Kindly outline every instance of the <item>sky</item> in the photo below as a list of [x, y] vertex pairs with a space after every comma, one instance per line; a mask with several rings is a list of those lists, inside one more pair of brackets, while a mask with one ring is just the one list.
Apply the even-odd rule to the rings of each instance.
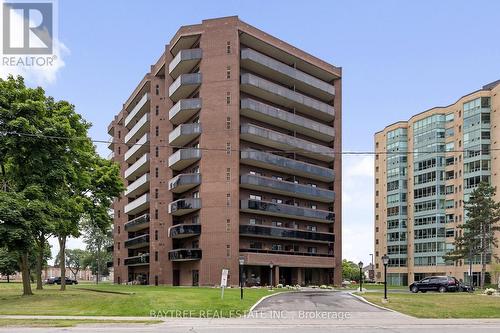
[[[253, 0], [239, 1], [220, 0], [216, 1], [116, 1], [80, 1], [58, 0], [58, 36], [57, 47], [59, 66], [50, 72], [26, 73], [29, 85], [42, 85], [50, 96], [71, 101], [84, 117], [93, 124], [90, 134], [94, 139], [107, 140], [107, 126], [132, 91], [161, 53], [164, 47], [180, 26], [199, 23], [202, 19], [234, 15], [246, 22], [343, 69], [342, 141], [344, 151], [373, 151], [373, 133], [387, 125], [433, 107], [451, 104], [460, 97], [500, 78], [500, 1], [423, 0], [419, 1], [358, 1], [354, 0], [336, 1]], [[373, 251], [373, 156], [344, 155], [343, 163], [343, 257], [356, 262], [361, 260], [368, 264]], [[68, 247], [83, 246], [79, 240], [71, 240]], [[108, 152], [105, 145], [99, 145], [99, 152], [105, 156]], [[5, 70], [0, 68], [0, 75], [5, 76]], [[53, 241], [54, 253], [58, 245]]]

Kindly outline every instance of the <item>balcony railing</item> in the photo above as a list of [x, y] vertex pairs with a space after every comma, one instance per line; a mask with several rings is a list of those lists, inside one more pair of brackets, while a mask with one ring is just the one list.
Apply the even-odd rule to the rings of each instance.
[[240, 153], [241, 162], [245, 164], [260, 167], [290, 174], [309, 178], [326, 182], [332, 182], [334, 179], [334, 170], [296, 160], [265, 152], [254, 150], [245, 150]]
[[201, 199], [199, 198], [183, 198], [185, 199], [180, 199], [170, 203], [168, 207], [168, 212], [173, 215], [178, 216], [188, 214], [195, 211], [200, 209], [201, 207]]
[[201, 183], [201, 174], [197, 173], [190, 174], [181, 174], [171, 179], [168, 184], [169, 190], [174, 193], [182, 193], [191, 189], [197, 186]]
[[124, 173], [124, 177], [128, 180], [133, 179], [136, 177], [141, 175], [149, 171], [149, 155], [150, 154], [146, 153], [129, 167], [129, 168], [126, 169]]
[[130, 257], [124, 259], [124, 265], [129, 266], [134, 266], [149, 265], [150, 260], [149, 255], [149, 253], [146, 253], [146, 254]]
[[277, 250], [263, 249], [257, 249], [241, 248], [240, 247], [239, 252], [248, 253], [259, 253], [270, 254], [291, 255], [301, 256], [320, 257], [334, 257], [334, 253], [320, 253], [306, 252], [284, 251]]
[[335, 216], [333, 212], [308, 208], [284, 204], [280, 204], [257, 200], [248, 199], [246, 200], [241, 200], [240, 206], [240, 210], [244, 212], [249, 212], [249, 213], [283, 217], [327, 223], [334, 223]]
[[241, 126], [241, 138], [244, 140], [260, 144], [266, 146], [286, 151], [295, 152], [301, 155], [308, 156], [312, 158], [324, 161], [331, 162], [334, 160], [334, 150], [329, 147], [313, 143], [309, 141], [298, 138], [275, 131], [252, 124], [246, 123]]
[[175, 249], [168, 252], [170, 262], [171, 261], [191, 261], [198, 260], [202, 259], [202, 250], [198, 248], [183, 248], [179, 249]]
[[135, 249], [148, 246], [150, 241], [149, 238], [149, 234], [144, 234], [127, 240], [124, 242], [124, 246], [129, 249]]
[[191, 99], [182, 99], [177, 102], [169, 111], [169, 119], [174, 125], [178, 125], [187, 121], [191, 118], [201, 109], [202, 105], [202, 100], [199, 98], [193, 98]]
[[125, 223], [124, 227], [125, 231], [130, 232], [132, 232], [147, 228], [149, 227], [150, 218], [150, 214], [144, 214]]
[[201, 233], [201, 225], [199, 224], [180, 224], [170, 227], [168, 231], [169, 237], [177, 239], [181, 238], [185, 238], [194, 236], [202, 234]]
[[169, 135], [169, 144], [176, 147], [180, 147], [185, 145], [197, 138], [202, 133], [201, 124], [199, 123], [191, 123], [187, 124], [181, 124], [174, 129]]
[[150, 177], [148, 172], [140, 177], [128, 186], [124, 194], [124, 196], [129, 197], [133, 197], [144, 193], [145, 192], [149, 191], [149, 187]]
[[320, 242], [334, 242], [335, 238], [333, 234], [298, 230], [274, 227], [254, 225], [240, 225], [240, 235], [261, 237], [268, 238], [284, 239], [297, 240], [302, 240]]
[[301, 198], [323, 202], [330, 203], [334, 201], [335, 192], [330, 190], [320, 188], [307, 185], [298, 184], [291, 182], [260, 176], [259, 175], [245, 174], [240, 177], [240, 183], [242, 188], [250, 189], [272, 193], [280, 194], [293, 197]]
[[246, 48], [241, 50], [241, 58], [242, 66], [254, 72], [264, 76], [273, 77], [274, 80], [287, 85], [293, 84], [296, 88], [309, 94], [324, 100], [329, 101], [333, 99], [335, 94], [335, 87], [332, 85], [315, 77], [305, 73], [295, 68], [265, 55], [252, 49]]
[[145, 93], [136, 105], [132, 110], [126, 117], [124, 121], [124, 125], [128, 128], [129, 128], [133, 125], [132, 120], [137, 119], [144, 114], [147, 110], [147, 105], [149, 105], [148, 101], [149, 102], [150, 98], [148, 93]]
[[202, 58], [202, 49], [199, 48], [195, 49], [185, 49], [180, 51], [169, 64], [169, 73], [171, 77], [176, 78], [181, 74], [190, 72], [200, 61]]
[[128, 163], [129, 163], [139, 156], [149, 151], [149, 143], [150, 139], [148, 133], [146, 133], [133, 145], [128, 149], [124, 156], [124, 160]]
[[168, 160], [168, 166], [173, 170], [179, 171], [189, 166], [197, 161], [201, 159], [201, 150], [196, 148], [187, 148], [183, 149], [180, 149], [170, 156]]
[[288, 108], [294, 108], [302, 113], [324, 121], [331, 122], [334, 118], [334, 107], [328, 104], [313, 98], [307, 96], [252, 74], [246, 73], [241, 75], [241, 90], [245, 92], [263, 99]]
[[170, 85], [169, 90], [169, 97], [172, 101], [176, 102], [181, 99], [186, 98], [190, 95], [201, 85], [202, 81], [202, 73], [191, 73], [189, 74], [182, 74]]
[[245, 116], [262, 122], [267, 123], [299, 133], [303, 134], [307, 136], [321, 140], [325, 142], [330, 142], [334, 140], [334, 135], [335, 131], [333, 127], [329, 126], [278, 108], [269, 105], [249, 98], [245, 98], [241, 100], [241, 114]]
[[149, 124], [150, 120], [149, 113], [145, 113], [130, 130], [127, 134], [126, 134], [124, 139], [127, 144], [131, 142], [134, 142], [143, 135], [149, 130]]
[[124, 213], [126, 214], [133, 215], [138, 213], [148, 208], [149, 206], [149, 194], [147, 193], [128, 203], [124, 208]]

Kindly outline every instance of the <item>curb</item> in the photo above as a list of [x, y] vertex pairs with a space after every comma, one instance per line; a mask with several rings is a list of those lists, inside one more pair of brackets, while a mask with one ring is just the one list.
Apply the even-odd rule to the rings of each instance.
[[286, 293], [295, 292], [293, 291], [280, 291], [282, 292], [278, 292], [268, 295], [264, 296], [257, 301], [249, 310], [249, 312], [252, 312], [255, 308], [256, 307], [263, 301], [271, 297], [282, 294]]
[[348, 292], [348, 294], [357, 299], [363, 302], [380, 309], [395, 313], [399, 314], [403, 316], [406, 316], [410, 318], [417, 318], [406, 314], [404, 314], [402, 313], [389, 308], [384, 307], [373, 303], [358, 295], [353, 294], [353, 292]]

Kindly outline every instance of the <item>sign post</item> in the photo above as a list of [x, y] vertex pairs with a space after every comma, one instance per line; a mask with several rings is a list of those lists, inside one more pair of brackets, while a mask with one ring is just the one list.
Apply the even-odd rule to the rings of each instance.
[[224, 288], [227, 287], [227, 283], [228, 275], [229, 270], [227, 269], [222, 269], [221, 280], [221, 299], [223, 299], [224, 295]]

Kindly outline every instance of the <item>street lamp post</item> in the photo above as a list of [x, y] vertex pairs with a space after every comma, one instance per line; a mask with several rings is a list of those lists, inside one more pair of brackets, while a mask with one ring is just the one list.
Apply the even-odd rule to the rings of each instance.
[[363, 262], [360, 261], [358, 264], [359, 270], [360, 268], [360, 273], [359, 277], [360, 281], [360, 292], [362, 292], [362, 285], [363, 281], [362, 272], [363, 266]]
[[272, 262], [271, 261], [269, 265], [270, 269], [270, 290], [272, 290], [273, 286], [273, 266], [274, 266]]
[[382, 256], [382, 260], [384, 267], [384, 300], [387, 300], [387, 266], [389, 262], [389, 257], [385, 254], [386, 255]]
[[244, 259], [245, 261], [244, 256], [240, 256], [239, 259], [239, 264], [240, 286], [240, 298], [242, 301], [243, 297], [243, 271]]

